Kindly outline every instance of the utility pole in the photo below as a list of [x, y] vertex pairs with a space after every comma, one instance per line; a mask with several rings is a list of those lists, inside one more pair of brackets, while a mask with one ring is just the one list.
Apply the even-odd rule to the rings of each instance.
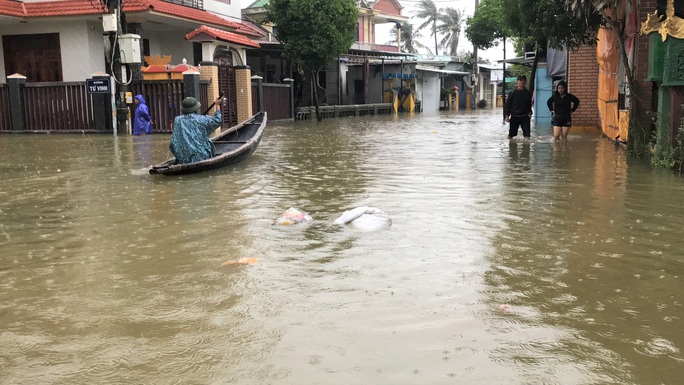
[[[473, 100], [477, 107], [478, 95], [479, 97], [476, 87], [476, 83], [479, 83], [478, 74], [478, 51], [477, 46], [473, 46], [472, 63], [472, 72], [471, 79]], [[479, 0], [475, 0], [475, 7], [477, 8], [479, 4]]]
[[114, 77], [115, 83], [114, 100], [113, 104], [116, 109], [115, 129], [115, 133], [122, 134], [127, 132], [128, 111], [128, 107], [126, 103], [126, 95], [128, 80], [127, 66], [121, 59], [120, 47], [119, 45], [121, 36], [126, 32], [126, 20], [121, 8], [121, 0], [105, 0], [109, 14], [106, 20], [103, 17], [103, 29], [108, 35], [111, 49], [108, 55], [107, 60], [110, 64], [106, 71]]
[[[503, 77], [502, 88], [502, 98], [503, 106], [501, 107], [504, 107], [503, 111], [505, 111], [506, 97], [506, 61], [505, 63], [506, 57], [506, 38], [504, 35], [503, 40], [503, 72], [502, 79]], [[504, 121], [503, 122], [505, 125], [505, 112], [503, 112]]]

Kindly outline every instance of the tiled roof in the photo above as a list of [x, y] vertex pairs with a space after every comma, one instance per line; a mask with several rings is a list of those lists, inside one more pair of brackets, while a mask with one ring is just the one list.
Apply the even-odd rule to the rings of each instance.
[[13, 0], [0, 0], [0, 15], [5, 15], [21, 17], [33, 17], [56, 16], [99, 14], [102, 14], [106, 9], [99, 1], [79, 0], [57, 1], [35, 2], [30, 2], [26, 3]]
[[254, 24], [248, 21], [242, 20], [239, 24], [238, 30], [239, 32], [253, 36], [260, 37], [264, 37], [268, 34]]
[[189, 40], [201, 34], [205, 34], [211, 38], [217, 40], [228, 42], [248, 47], [259, 48], [259, 44], [253, 41], [245, 36], [202, 25], [198, 28], [185, 36], [186, 39]]
[[237, 29], [239, 26], [238, 24], [216, 15], [202, 10], [179, 5], [160, 0], [123, 0], [123, 7], [124, 11], [132, 12], [137, 11], [145, 11], [151, 9], [156, 12], [193, 20], [204, 23], [208, 23]]
[[[23, 17], [48, 17], [85, 15], [106, 13], [106, 9], [101, 2], [94, 0], [77, 0], [55, 1], [31, 2], [25, 3], [13, 0], [0, 0], [0, 15]], [[238, 29], [241, 25], [212, 13], [197, 9], [174, 4], [161, 0], [123, 0], [122, 8], [126, 12], [139, 12], [151, 10], [155, 12], [205, 23]]]
[[4, 15], [11, 16], [21, 17], [25, 16], [24, 4], [25, 3], [11, 0], [0, 0], [0, 15]]

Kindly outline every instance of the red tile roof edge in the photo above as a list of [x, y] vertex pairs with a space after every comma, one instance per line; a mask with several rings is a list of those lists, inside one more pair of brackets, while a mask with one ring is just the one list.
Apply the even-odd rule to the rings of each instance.
[[203, 33], [206, 34], [214, 39], [229, 42], [236, 44], [254, 48], [260, 48], [259, 44], [245, 36], [222, 30], [203, 25], [189, 33], [185, 36], [186, 40], [190, 40], [196, 36]]
[[242, 20], [239, 24], [238, 31], [243, 32], [241, 33], [247, 34], [258, 37], [266, 37], [267, 35], [268, 34], [253, 24], [251, 22]]
[[[12, 16], [25, 18], [42, 17], [76, 16], [83, 15], [102, 14], [107, 12], [105, 6], [97, 0], [77, 0], [55, 1], [46, 1], [25, 3], [12, 0], [0, 0], [0, 15]], [[124, 12], [140, 12], [150, 10], [163, 14], [174, 16], [199, 22], [237, 29], [241, 27], [240, 23], [233, 22], [217, 15], [203, 10], [187, 7], [160, 0], [122, 0], [122, 7]]]

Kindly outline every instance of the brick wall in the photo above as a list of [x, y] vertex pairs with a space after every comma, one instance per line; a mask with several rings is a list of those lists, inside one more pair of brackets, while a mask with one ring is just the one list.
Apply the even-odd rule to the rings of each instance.
[[[212, 63], [202, 62], [200, 68], [200, 80], [209, 80], [208, 90], [207, 94], [208, 98], [208, 104], [212, 103], [217, 99], [219, 95], [218, 80], [218, 67]], [[221, 127], [220, 127], [211, 134], [216, 135], [221, 132]], [[209, 111], [209, 114], [214, 114], [216, 110], [216, 106]], [[206, 108], [204, 105], [202, 109]]]
[[[219, 96], [218, 79], [218, 66], [207, 63], [203, 63], [201, 66], [200, 75], [200, 80], [209, 80], [208, 91], [208, 100], [210, 105]], [[209, 112], [213, 114], [215, 107]]]
[[251, 69], [247, 66], [237, 66], [236, 69], [237, 118], [238, 122], [242, 122], [252, 116], [252, 104]]
[[599, 127], [597, 100], [598, 70], [598, 66], [595, 47], [585, 46], [574, 52], [570, 52], [568, 66], [568, 91], [576, 96], [580, 99], [580, 106], [573, 115], [573, 127], [595, 128]]

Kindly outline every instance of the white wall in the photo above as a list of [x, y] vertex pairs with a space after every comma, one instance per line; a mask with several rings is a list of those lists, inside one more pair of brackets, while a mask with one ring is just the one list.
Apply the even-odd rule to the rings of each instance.
[[[226, 0], [222, 1], [210, 0], [204, 0], [204, 10], [216, 14], [229, 20], [230, 21], [239, 23], [241, 18], [241, 0]], [[254, 0], [252, 0], [246, 0], [250, 2]]]
[[418, 81], [421, 85], [421, 94], [417, 95], [421, 102], [422, 113], [430, 113], [439, 111], [440, 99], [440, 93], [441, 93], [439, 73], [428, 71], [422, 71], [418, 70]]
[[169, 32], [164, 32], [146, 31], [143, 24], [143, 29], [141, 35], [142, 38], [149, 39], [150, 51], [150, 56], [158, 55], [162, 56], [169, 55], [171, 56], [171, 64], [175, 65], [181, 63], [184, 57], [190, 65], [193, 63], [193, 47], [192, 42], [185, 40], [185, 33], [173, 31]]
[[[95, 23], [84, 20], [71, 20], [67, 22], [30, 21], [26, 24], [0, 25], [0, 35], [59, 33], [61, 53], [63, 80], [66, 82], [73, 81], [83, 81], [93, 73], [105, 71], [104, 55], [101, 26]], [[6, 76], [3, 57], [0, 63], [0, 81], [5, 82]], [[95, 49], [96, 45], [100, 48]], [[31, 78], [26, 80], [30, 82]]]
[[106, 72], [106, 64], [103, 44], [104, 40], [101, 23], [92, 21], [87, 23], [89, 54], [90, 62], [89, 67], [93, 70], [90, 74], [97, 72]]

